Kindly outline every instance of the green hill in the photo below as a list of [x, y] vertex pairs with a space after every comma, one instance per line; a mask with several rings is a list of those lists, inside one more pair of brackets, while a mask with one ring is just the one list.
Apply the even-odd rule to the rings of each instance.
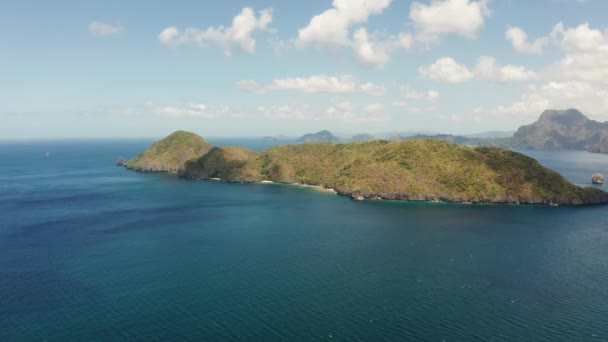
[[225, 181], [234, 182], [257, 182], [263, 179], [260, 172], [258, 157], [260, 155], [256, 152], [242, 147], [214, 147], [206, 154], [199, 158], [186, 162], [184, 166], [178, 173], [181, 177], [187, 178], [198, 179], [220, 178]]
[[492, 147], [469, 148], [444, 141], [429, 139], [387, 142], [379, 140], [368, 142], [342, 144], [322, 143], [276, 146], [259, 153], [238, 147], [213, 148], [208, 154], [187, 163], [180, 173], [182, 177], [206, 179], [216, 177], [226, 181], [253, 182], [264, 180], [282, 183], [296, 183], [314, 185], [335, 189], [338, 193], [356, 198], [467, 202], [551, 204], [576, 205], [585, 204], [608, 203], [608, 193], [594, 188], [581, 188], [574, 185], [557, 173], [542, 166], [535, 160], [519, 153]]
[[138, 156], [128, 162], [126, 166], [128, 168], [140, 171], [161, 172], [177, 172], [189, 160], [200, 157], [205, 154], [211, 149], [211, 145], [201, 137], [193, 133], [184, 131], [177, 131], [155, 143]]

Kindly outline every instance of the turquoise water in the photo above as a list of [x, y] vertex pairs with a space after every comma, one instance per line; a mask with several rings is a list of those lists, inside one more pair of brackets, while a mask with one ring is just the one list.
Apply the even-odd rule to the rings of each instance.
[[[141, 174], [112, 165], [118, 155], [132, 157], [148, 145], [149, 141], [89, 142], [0, 142], [0, 341], [188, 340], [337, 341], [608, 341], [608, 206], [573, 208], [558, 207], [425, 204], [390, 202], [359, 202], [313, 189], [276, 185], [248, 185], [182, 180], [168, 174]], [[592, 172], [608, 172], [608, 156], [577, 152], [527, 152], [579, 184], [587, 183]], [[241, 143], [263, 149], [268, 143], [251, 140]], [[42, 158], [44, 151], [54, 152], [52, 158]]]

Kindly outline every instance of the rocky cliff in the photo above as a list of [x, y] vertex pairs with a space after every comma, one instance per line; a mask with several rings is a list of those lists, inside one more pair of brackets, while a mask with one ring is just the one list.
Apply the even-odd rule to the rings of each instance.
[[[592, 148], [608, 135], [608, 122], [603, 123], [589, 119], [576, 109], [570, 109], [566, 110], [546, 110], [535, 123], [520, 127], [513, 137], [512, 145], [520, 148], [539, 149], [558, 149], [587, 150]], [[597, 148], [598, 152], [601, 148]]]

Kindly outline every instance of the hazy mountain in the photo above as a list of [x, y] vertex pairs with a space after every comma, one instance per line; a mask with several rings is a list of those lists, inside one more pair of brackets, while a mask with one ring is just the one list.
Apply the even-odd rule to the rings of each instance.
[[339, 142], [340, 140], [337, 136], [333, 135], [330, 131], [324, 130], [316, 133], [312, 133], [306, 134], [299, 138], [298, 141], [301, 142]]
[[579, 111], [575, 109], [569, 109], [567, 110], [546, 110], [535, 123], [520, 127], [513, 137], [513, 142], [514, 146], [522, 148], [539, 149], [557, 149], [588, 150], [601, 142], [604, 137], [608, 136], [608, 122], [603, 123], [589, 119]]
[[355, 142], [359, 142], [375, 140], [376, 139], [373, 135], [367, 134], [358, 134], [351, 137], [350, 141]]
[[483, 132], [471, 134], [467, 134], [463, 135], [464, 137], [473, 138], [508, 138], [512, 137], [515, 132], [513, 131], [485, 131], [487, 132]]

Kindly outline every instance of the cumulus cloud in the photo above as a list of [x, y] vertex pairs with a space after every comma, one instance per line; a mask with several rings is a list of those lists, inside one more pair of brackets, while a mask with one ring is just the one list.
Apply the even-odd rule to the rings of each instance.
[[369, 34], [366, 28], [359, 28], [353, 35], [352, 47], [357, 59], [360, 64], [378, 67], [382, 68], [391, 58], [391, 53], [398, 49], [409, 49], [413, 43], [413, 38], [411, 34], [405, 33], [401, 33], [395, 36], [383, 37], [375, 37]]
[[595, 29], [591, 29], [588, 23], [582, 24], [575, 28], [565, 28], [562, 22], [555, 25], [551, 33], [552, 38], [565, 52], [574, 52], [595, 51], [603, 48], [605, 49], [608, 42], [606, 34], [599, 30]]
[[435, 101], [439, 100], [440, 96], [439, 92], [434, 90], [423, 91], [419, 91], [410, 85], [400, 85], [400, 91], [403, 97], [410, 100], [420, 100]]
[[389, 35], [377, 33], [371, 33], [364, 27], [358, 27], [351, 35], [351, 30], [355, 25], [365, 23], [370, 16], [381, 14], [390, 4], [392, 0], [333, 0], [333, 7], [313, 17], [307, 26], [299, 30], [295, 43], [297, 48], [315, 47], [332, 48], [349, 47], [354, 51], [357, 62], [364, 66], [383, 67], [390, 59], [391, 53], [398, 49], [406, 49], [412, 46], [412, 35], [404, 32], [393, 35]]
[[379, 14], [390, 5], [391, 0], [334, 0], [332, 8], [314, 16], [306, 27], [300, 29], [296, 41], [297, 47], [305, 47], [313, 45], [329, 47], [350, 45], [349, 30], [353, 25], [366, 22], [370, 16]]
[[369, 82], [359, 86], [359, 89], [361, 92], [370, 96], [380, 97], [386, 95], [387, 91], [386, 87]]
[[597, 29], [593, 29], [586, 23], [573, 28], [566, 28], [560, 21], [553, 29], [551, 36], [554, 43], [561, 48], [565, 55], [562, 59], [549, 67], [546, 73], [548, 77], [552, 77], [562, 80], [572, 80], [603, 83], [608, 83], [608, 32], [603, 32]]
[[593, 117], [600, 120], [608, 120], [608, 90], [604, 87], [599, 87], [587, 82], [572, 81], [568, 82], [549, 82], [540, 86], [530, 85], [527, 90], [520, 99], [508, 105], [501, 105], [493, 107], [479, 107], [474, 110], [474, 114], [487, 114], [501, 117], [510, 116], [518, 116], [532, 119], [538, 117], [539, 113], [549, 108], [576, 108]]
[[94, 21], [89, 24], [89, 31], [92, 35], [97, 36], [108, 36], [118, 34], [125, 32], [125, 28], [121, 25], [117, 24], [110, 24]]
[[421, 77], [430, 80], [447, 83], [462, 83], [471, 80], [474, 76], [472, 72], [464, 65], [460, 64], [450, 57], [444, 57], [439, 59], [431, 65], [420, 67], [419, 70]]
[[536, 79], [538, 77], [536, 73], [527, 69], [523, 66], [507, 65], [498, 65], [495, 58], [490, 56], [483, 56], [478, 59], [476, 66], [471, 70], [465, 65], [459, 63], [450, 57], [444, 57], [439, 59], [431, 65], [420, 67], [419, 72], [423, 78], [444, 83], [461, 83], [475, 79], [480, 80], [488, 80], [500, 82], [519, 81], [524, 81]]
[[542, 54], [544, 49], [549, 43], [549, 39], [545, 37], [538, 38], [532, 42], [529, 42], [527, 33], [522, 29], [518, 27], [509, 27], [505, 34], [505, 38], [510, 41], [513, 47], [516, 51], [520, 53], [533, 54]]
[[268, 30], [268, 26], [272, 21], [272, 9], [265, 9], [260, 11], [256, 14], [253, 9], [249, 7], [244, 7], [239, 15], [233, 18], [232, 25], [227, 27], [226, 26], [210, 27], [206, 29], [192, 28], [187, 28], [182, 32], [176, 27], [167, 27], [159, 34], [158, 38], [161, 43], [170, 47], [176, 47], [182, 45], [193, 45], [204, 48], [214, 44], [224, 49], [225, 55], [230, 56], [234, 48], [237, 47], [243, 51], [250, 53], [255, 52], [256, 40], [251, 36], [257, 31], [264, 31]]
[[480, 79], [497, 81], [501, 82], [516, 81], [524, 81], [536, 79], [537, 77], [536, 73], [526, 69], [522, 66], [508, 65], [501, 66], [496, 64], [496, 58], [488, 56], [483, 56], [478, 59], [477, 64], [473, 72], [476, 78]]
[[361, 28], [355, 32], [353, 36], [354, 41], [353, 44], [354, 50], [356, 54], [359, 61], [365, 64], [377, 65], [382, 66], [386, 64], [390, 58], [385, 48], [374, 42], [369, 39], [367, 31], [365, 28]]
[[483, 26], [486, 17], [490, 15], [490, 11], [488, 5], [488, 0], [431, 0], [430, 4], [426, 5], [415, 1], [411, 6], [409, 15], [416, 30], [416, 38], [420, 41], [428, 43], [433, 43], [439, 41], [442, 35], [451, 34], [459, 35], [469, 39], [474, 39]]
[[353, 76], [348, 74], [337, 76], [332, 76], [320, 74], [306, 77], [299, 77], [278, 79], [274, 79], [269, 87], [271, 89], [289, 90], [308, 93], [351, 93], [357, 91], [357, 80]]
[[331, 93], [335, 94], [360, 93], [372, 96], [382, 96], [386, 94], [386, 89], [382, 86], [371, 83], [360, 84], [356, 78], [349, 74], [334, 76], [321, 74], [304, 77], [298, 77], [274, 79], [268, 86], [260, 85], [256, 80], [245, 80], [237, 82], [237, 88], [259, 94], [263, 94], [271, 90], [280, 90], [293, 91], [307, 93]]

